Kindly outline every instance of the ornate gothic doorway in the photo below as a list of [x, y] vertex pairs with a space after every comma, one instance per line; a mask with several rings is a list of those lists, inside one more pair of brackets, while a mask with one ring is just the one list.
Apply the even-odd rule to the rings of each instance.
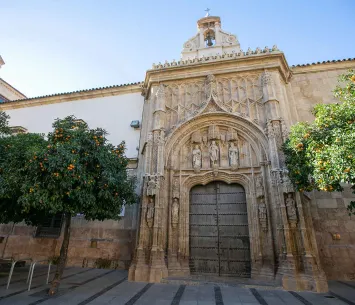
[[227, 184], [219, 181], [210, 183], [204, 186], [199, 185], [192, 188], [190, 194], [190, 269], [192, 274], [209, 274], [223, 276], [229, 276], [250, 277], [251, 266], [250, 261], [250, 248], [247, 209], [245, 192], [242, 186], [238, 184]]

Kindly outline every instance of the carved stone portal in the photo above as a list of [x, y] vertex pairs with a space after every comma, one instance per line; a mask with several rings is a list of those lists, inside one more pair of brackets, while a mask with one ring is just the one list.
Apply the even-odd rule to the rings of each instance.
[[[165, 276], [190, 276], [191, 236], [200, 242], [203, 236], [193, 227], [196, 215], [200, 213], [202, 225], [209, 225], [203, 215], [211, 215], [210, 211], [202, 205], [206, 203], [202, 197], [199, 207], [202, 212], [194, 215], [191, 206], [190, 192], [196, 185], [203, 186], [211, 182], [221, 181], [227, 184], [239, 184], [245, 190], [245, 199], [238, 199], [235, 204], [245, 205], [245, 210], [231, 213], [226, 204], [230, 198], [229, 192], [219, 193], [217, 209], [224, 221], [221, 225], [227, 236], [231, 223], [244, 225], [249, 234], [241, 234], [236, 245], [240, 248], [246, 241], [250, 242], [250, 257], [245, 258], [251, 263], [248, 273], [254, 279], [275, 280], [278, 275], [285, 282], [284, 286], [293, 288], [298, 286], [291, 281], [298, 281], [298, 275], [310, 274], [309, 282], [315, 281], [312, 273], [319, 264], [317, 253], [312, 253], [315, 259], [305, 262], [306, 258], [295, 253], [302, 253], [303, 243], [309, 243], [307, 233], [303, 238], [299, 238], [297, 223], [303, 221], [297, 197], [292, 188], [286, 170], [272, 165], [267, 159], [278, 152], [268, 150], [269, 141], [273, 141], [274, 126], [268, 126], [268, 139], [259, 127], [247, 119], [238, 118], [229, 113], [206, 113], [181, 125], [166, 138], [166, 143], [158, 137], [164, 133], [153, 132], [153, 144], [147, 146], [147, 152], [151, 149], [151, 157], [146, 157], [149, 180], [145, 186], [146, 215], [141, 221], [137, 258], [130, 270], [130, 280], [159, 282]], [[310, 268], [305, 271], [300, 269], [301, 265]], [[203, 270], [202, 263], [197, 263], [198, 267]], [[246, 220], [247, 224], [240, 221], [241, 217]], [[237, 256], [231, 252], [231, 260]], [[274, 270], [277, 263], [279, 272]], [[288, 225], [293, 229], [287, 231]], [[206, 249], [211, 245], [205, 244]]]

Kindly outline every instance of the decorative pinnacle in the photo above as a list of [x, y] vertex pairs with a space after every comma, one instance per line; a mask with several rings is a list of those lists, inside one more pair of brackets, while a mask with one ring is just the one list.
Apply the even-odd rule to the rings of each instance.
[[204, 10], [207, 12], [205, 16], [205, 17], [209, 17], [210, 16], [209, 12], [210, 10], [211, 9], [207, 8]]

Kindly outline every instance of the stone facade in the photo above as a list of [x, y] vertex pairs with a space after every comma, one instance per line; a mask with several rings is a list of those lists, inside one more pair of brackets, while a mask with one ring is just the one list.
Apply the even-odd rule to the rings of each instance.
[[[221, 31], [219, 17], [209, 16], [198, 21], [198, 34], [184, 44], [182, 60], [155, 64], [147, 73], [141, 90], [144, 98], [143, 115], [139, 146], [139, 162], [135, 173], [139, 180], [138, 190], [141, 199], [139, 211], [130, 213], [118, 225], [107, 221], [96, 238], [102, 238], [100, 250], [89, 248], [88, 241], [95, 237], [95, 224], [78, 224], [73, 239], [75, 246], [70, 254], [72, 264], [81, 264], [83, 256], [95, 258], [108, 254], [127, 258], [131, 255], [133, 259], [129, 269], [129, 280], [158, 282], [169, 276], [187, 276], [191, 274], [190, 239], [190, 209], [191, 203], [190, 192], [193, 187], [218, 181], [229, 184], [238, 184], [245, 192], [250, 249], [251, 278], [260, 280], [275, 281], [290, 290], [311, 290], [321, 292], [327, 291], [327, 279], [354, 279], [354, 264], [350, 257], [354, 255], [354, 220], [346, 216], [345, 205], [354, 195], [347, 189], [343, 194], [305, 193], [295, 192], [290, 182], [281, 147], [287, 137], [290, 126], [298, 121], [314, 119], [309, 111], [315, 103], [334, 103], [331, 91], [336, 84], [337, 75], [355, 66], [354, 60], [289, 67], [283, 53], [276, 47], [242, 51], [236, 36]], [[44, 248], [59, 249], [48, 241]], [[137, 228], [129, 219], [137, 217]], [[120, 242], [129, 239], [129, 243], [122, 247]], [[122, 231], [109, 231], [119, 225]], [[83, 235], [85, 241], [76, 243]]]

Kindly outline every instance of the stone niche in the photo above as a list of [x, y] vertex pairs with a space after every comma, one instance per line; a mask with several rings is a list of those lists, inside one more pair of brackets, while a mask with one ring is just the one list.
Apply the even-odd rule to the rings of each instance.
[[188, 137], [186, 137], [184, 144], [181, 145], [179, 153], [180, 157], [175, 159], [174, 167], [183, 170], [193, 170], [197, 172], [214, 168], [236, 170], [240, 168], [245, 168], [254, 166], [258, 166], [256, 153], [246, 138], [238, 134], [238, 131], [234, 128], [217, 124], [204, 127], [194, 132]]

